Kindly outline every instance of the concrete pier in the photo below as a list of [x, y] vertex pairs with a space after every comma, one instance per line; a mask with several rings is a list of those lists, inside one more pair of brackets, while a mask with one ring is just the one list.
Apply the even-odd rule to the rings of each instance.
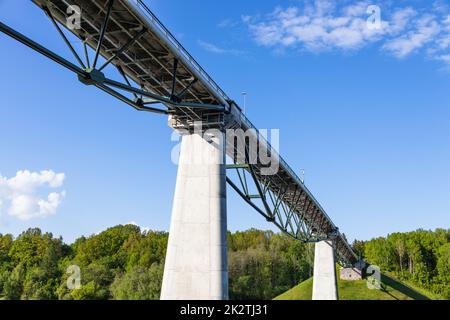
[[315, 244], [315, 250], [313, 284], [313, 289], [312, 300], [338, 300], [338, 294], [337, 281], [334, 242], [331, 240], [325, 240], [327, 241], [322, 241]]
[[205, 138], [197, 133], [185, 135], [182, 138], [178, 172], [172, 212], [170, 232], [164, 272], [161, 296], [161, 300], [228, 300], [227, 242], [226, 192], [225, 145], [225, 135], [217, 129], [215, 134]]

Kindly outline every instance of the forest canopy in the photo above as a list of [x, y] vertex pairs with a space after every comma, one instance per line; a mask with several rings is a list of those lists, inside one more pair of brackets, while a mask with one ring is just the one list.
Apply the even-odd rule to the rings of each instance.
[[[0, 299], [63, 299], [78, 300], [93, 299], [144, 300], [159, 299], [168, 236], [167, 232], [143, 231], [136, 225], [120, 225], [108, 229], [101, 233], [87, 237], [81, 237], [70, 245], [63, 242], [62, 238], [56, 238], [50, 233], [44, 233], [39, 229], [29, 229], [15, 238], [10, 235], [0, 235]], [[252, 229], [244, 232], [228, 233], [229, 277], [230, 299], [271, 299], [312, 276], [313, 244], [307, 244], [294, 240], [283, 234]], [[435, 231], [418, 230], [413, 232], [392, 234], [385, 238], [378, 238], [368, 241], [355, 241], [353, 245], [356, 251], [370, 263], [379, 265], [384, 270], [389, 271], [422, 287], [450, 299], [450, 230], [439, 229]], [[80, 286], [70, 287], [73, 282], [74, 270], [73, 265], [79, 268]]]

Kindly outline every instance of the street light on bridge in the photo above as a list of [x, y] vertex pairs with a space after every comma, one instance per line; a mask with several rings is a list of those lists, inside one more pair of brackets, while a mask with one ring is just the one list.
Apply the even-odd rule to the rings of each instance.
[[241, 93], [243, 97], [243, 113], [246, 114], [246, 101], [247, 91], [246, 93], [245, 91]]

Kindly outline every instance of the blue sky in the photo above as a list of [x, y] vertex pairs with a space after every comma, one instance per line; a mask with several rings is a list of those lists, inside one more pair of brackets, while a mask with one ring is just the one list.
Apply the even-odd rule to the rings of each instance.
[[[443, 1], [260, 1], [146, 0], [148, 5], [231, 97], [240, 102], [242, 90], [247, 92], [247, 115], [258, 128], [280, 129], [280, 152], [294, 170], [306, 169], [306, 184], [342, 231], [351, 239], [367, 239], [392, 232], [450, 226], [450, 10]], [[0, 64], [4, 75], [0, 79], [0, 233], [17, 234], [27, 228], [36, 226], [72, 241], [79, 236], [92, 234], [114, 225], [133, 221], [142, 226], [158, 230], [168, 230], [177, 167], [171, 162], [171, 131], [164, 116], [139, 113], [103, 93], [79, 83], [74, 75], [4, 35], [0, 35]], [[49, 21], [30, 1], [0, 0], [0, 20], [66, 57], [71, 56]], [[228, 203], [229, 229], [242, 230], [254, 227], [268, 229], [270, 225], [229, 190]], [[381, 10], [381, 29], [367, 30], [368, 5], [378, 5]], [[18, 197], [13, 204], [11, 194]]]

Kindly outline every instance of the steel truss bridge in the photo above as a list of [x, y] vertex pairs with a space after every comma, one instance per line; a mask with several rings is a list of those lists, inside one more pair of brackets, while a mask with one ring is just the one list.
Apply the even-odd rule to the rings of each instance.
[[[94, 86], [137, 110], [168, 115], [174, 128], [192, 129], [194, 123], [199, 122], [244, 130], [253, 129], [256, 133], [256, 138], [268, 154], [273, 155], [277, 153], [265, 138], [245, 116], [236, 102], [229, 98], [226, 94], [165, 27], [141, 0], [32, 0], [47, 16], [73, 55], [70, 60], [55, 53], [1, 22], [0, 31], [47, 57], [74, 73], [82, 83]], [[333, 238], [338, 262], [343, 266], [355, 265], [357, 257], [343, 235], [301, 180], [283, 159], [279, 157], [279, 171], [273, 175], [262, 175], [263, 164], [237, 160], [235, 150], [227, 153], [236, 163], [227, 166], [227, 170], [235, 173], [227, 175], [227, 182], [251, 207], [289, 236], [304, 242], [316, 242]], [[81, 9], [81, 28], [70, 28], [69, 22], [76, 10], [73, 5]], [[84, 48], [80, 54], [72, 45], [67, 36], [68, 31], [80, 39]], [[116, 74], [121, 74], [122, 82], [111, 79]]]

